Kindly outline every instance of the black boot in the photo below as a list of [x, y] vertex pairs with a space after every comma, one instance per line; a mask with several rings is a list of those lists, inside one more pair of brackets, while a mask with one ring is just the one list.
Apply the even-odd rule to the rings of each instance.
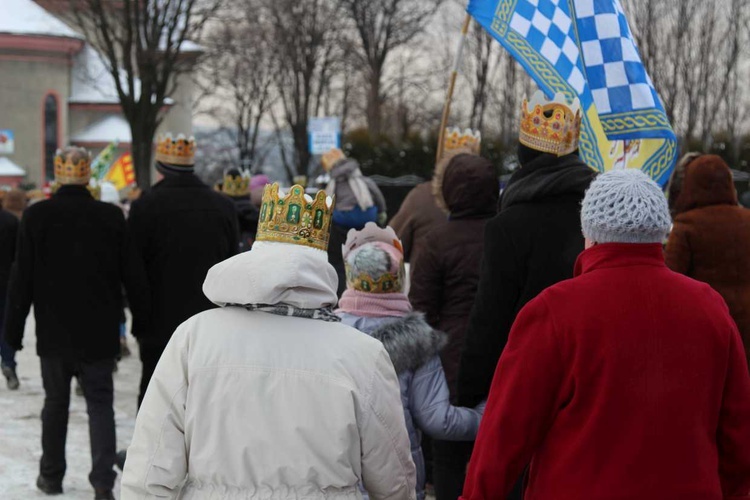
[[54, 481], [46, 478], [40, 475], [37, 480], [36, 484], [37, 488], [43, 492], [48, 495], [53, 495], [62, 494], [63, 492], [62, 486], [61, 482]]
[[112, 490], [101, 490], [97, 489], [96, 491], [95, 489], [95, 500], [115, 500]]
[[3, 363], [2, 362], [1, 367], [2, 373], [5, 377], [7, 381], [7, 386], [9, 390], [18, 390], [20, 383], [16, 373], [15, 369]]

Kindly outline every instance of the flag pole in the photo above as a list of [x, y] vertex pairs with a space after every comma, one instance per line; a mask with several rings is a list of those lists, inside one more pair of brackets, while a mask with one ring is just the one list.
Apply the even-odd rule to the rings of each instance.
[[454, 90], [466, 37], [471, 21], [471, 15], [467, 13], [464, 20], [451, 74], [447, 93], [442, 114], [437, 149], [436, 161], [440, 160], [443, 155], [445, 131], [449, 117]]

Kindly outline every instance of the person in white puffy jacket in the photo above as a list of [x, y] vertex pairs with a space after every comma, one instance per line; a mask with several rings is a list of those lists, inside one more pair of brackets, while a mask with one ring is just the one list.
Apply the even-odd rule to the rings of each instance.
[[[200, 499], [361, 499], [358, 483], [362, 482], [372, 499], [415, 499], [415, 474], [396, 374], [382, 343], [338, 322], [330, 308], [336, 304], [337, 277], [324, 252], [330, 215], [323, 215], [322, 233], [311, 199], [296, 185], [286, 197], [274, 198], [278, 186], [266, 187], [257, 241], [251, 250], [216, 265], [209, 272], [203, 287], [205, 295], [222, 308], [202, 312], [179, 326], [160, 359], [139, 412], [122, 479], [121, 499], [169, 498]], [[301, 198], [302, 224], [316, 220], [313, 231], [294, 239], [278, 231], [278, 218], [293, 222], [283, 227], [292, 233], [299, 214], [290, 207]]]

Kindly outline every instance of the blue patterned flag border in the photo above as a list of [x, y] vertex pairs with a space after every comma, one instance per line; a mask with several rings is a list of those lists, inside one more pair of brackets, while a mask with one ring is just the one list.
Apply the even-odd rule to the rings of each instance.
[[661, 184], [666, 183], [677, 156], [676, 138], [653, 84], [642, 64], [623, 10], [618, 0], [471, 0], [467, 10], [481, 25], [509, 51], [549, 97], [561, 91], [568, 99], [579, 98], [584, 111], [579, 145], [583, 159], [600, 172], [608, 168], [598, 136], [604, 135], [608, 141], [630, 141], [648, 139], [663, 139], [662, 143], [640, 167]]

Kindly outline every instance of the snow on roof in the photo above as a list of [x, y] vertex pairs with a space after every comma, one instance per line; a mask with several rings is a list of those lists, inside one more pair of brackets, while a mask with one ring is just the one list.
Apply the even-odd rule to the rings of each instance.
[[[118, 104], [119, 100], [114, 81], [106, 63], [101, 55], [91, 46], [87, 44], [74, 58], [73, 64], [70, 103], [97, 103]], [[140, 93], [140, 81], [135, 80], [136, 92]], [[126, 77], [121, 71], [121, 79], [126, 83]]]
[[129, 123], [120, 115], [110, 115], [94, 123], [82, 131], [74, 135], [71, 139], [71, 143], [108, 143], [112, 142], [127, 143], [131, 143], [131, 133]]
[[24, 176], [26, 175], [26, 171], [6, 157], [0, 157], [0, 177], [7, 177]]
[[0, 33], [5, 33], [23, 35], [37, 35], [83, 39], [83, 37], [59, 19], [48, 12], [32, 0], [2, 0], [2, 13], [0, 17]]
[[[90, 45], [86, 44], [82, 50], [74, 56], [72, 74], [71, 95], [67, 102], [72, 103], [119, 104], [119, 99], [116, 87], [107, 63], [102, 55]], [[127, 74], [122, 68], [119, 72], [120, 79], [125, 89], [128, 89]], [[138, 98], [140, 94], [140, 81], [136, 76], [134, 83], [135, 97]], [[167, 97], [164, 101], [164, 105], [173, 105], [174, 101]]]

